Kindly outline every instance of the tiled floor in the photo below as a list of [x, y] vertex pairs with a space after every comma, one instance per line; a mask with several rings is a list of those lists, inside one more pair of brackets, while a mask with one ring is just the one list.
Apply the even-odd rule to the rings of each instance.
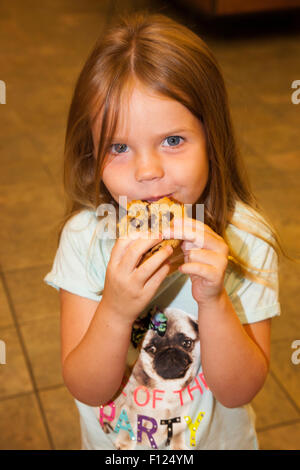
[[[90, 0], [45, 0], [41, 2], [15, 0], [0, 3], [1, 80], [6, 82], [7, 103], [0, 106], [0, 143], [1, 161], [0, 184], [1, 221], [0, 232], [0, 339], [6, 343], [6, 364], [0, 365], [0, 449], [80, 449], [79, 423], [76, 409], [72, 398], [63, 384], [60, 367], [59, 324], [59, 309], [57, 292], [41, 281], [50, 268], [56, 248], [56, 223], [63, 210], [61, 180], [61, 158], [63, 150], [65, 121], [73, 85], [87, 54], [107, 20], [118, 6], [130, 10], [149, 3], [145, 0], [121, 2]], [[222, 67], [227, 84], [239, 142], [247, 161], [252, 183], [258, 197], [279, 230], [291, 255], [299, 253], [300, 226], [299, 217], [300, 105], [291, 104], [291, 82], [300, 78], [300, 32], [295, 29], [295, 21], [278, 23], [270, 29], [271, 19], [266, 19], [258, 31], [249, 19], [239, 31], [235, 25], [224, 29], [212, 23], [205, 26], [194, 14], [186, 13], [183, 8], [175, 8], [173, 2], [155, 0], [151, 7], [195, 26], [214, 52]], [[300, 337], [300, 314], [299, 265], [285, 261], [280, 269], [282, 317], [273, 320], [271, 370], [264, 387], [253, 402], [257, 415], [257, 427], [261, 449], [300, 449], [300, 366], [292, 363], [292, 342]]]

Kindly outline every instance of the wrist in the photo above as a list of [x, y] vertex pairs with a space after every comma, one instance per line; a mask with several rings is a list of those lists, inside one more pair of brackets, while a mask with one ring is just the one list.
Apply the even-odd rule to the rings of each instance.
[[225, 287], [223, 287], [222, 291], [216, 296], [213, 297], [209, 299], [207, 299], [203, 302], [197, 302], [198, 304], [198, 311], [200, 315], [201, 313], [202, 312], [210, 311], [212, 312], [219, 311], [223, 311], [225, 307], [228, 297]]
[[121, 312], [117, 309], [115, 309], [109, 302], [108, 303], [104, 297], [103, 297], [101, 301], [101, 315], [104, 320], [112, 324], [115, 328], [119, 327], [125, 330], [127, 329], [131, 331], [133, 323], [133, 322], [126, 314], [124, 310]]

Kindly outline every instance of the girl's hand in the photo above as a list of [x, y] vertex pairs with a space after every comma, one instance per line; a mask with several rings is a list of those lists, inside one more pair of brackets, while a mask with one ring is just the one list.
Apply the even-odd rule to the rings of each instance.
[[170, 268], [168, 264], [163, 264], [172, 253], [173, 251], [172, 247], [165, 247], [153, 255], [138, 268], [137, 266], [143, 254], [162, 240], [162, 237], [158, 239], [150, 238], [146, 239], [145, 236], [138, 232], [132, 234], [126, 239], [118, 239], [113, 247], [107, 268], [103, 293], [102, 301], [116, 319], [127, 323], [132, 324], [154, 296], [160, 285], [169, 272]]
[[223, 238], [214, 232], [211, 228], [200, 221], [187, 217], [183, 219], [179, 218], [173, 219], [174, 224], [167, 232], [163, 232], [164, 238], [171, 238], [184, 240], [181, 246], [184, 256], [185, 263], [180, 266], [179, 270], [184, 273], [190, 274], [192, 285], [192, 295], [199, 305], [205, 304], [219, 297], [224, 289], [224, 281], [225, 273], [228, 262], [229, 249]]

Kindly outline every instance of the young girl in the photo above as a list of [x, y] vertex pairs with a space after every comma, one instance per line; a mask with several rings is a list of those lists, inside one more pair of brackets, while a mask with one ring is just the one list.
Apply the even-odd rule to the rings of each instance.
[[[162, 15], [138, 13], [120, 20], [99, 39], [84, 66], [76, 85], [68, 119], [65, 150], [64, 181], [68, 204], [52, 269], [43, 280], [60, 291], [61, 311], [61, 356], [64, 381], [74, 398], [80, 414], [82, 449], [258, 449], [251, 401], [263, 386], [269, 369], [271, 318], [279, 314], [277, 262], [281, 246], [276, 233], [262, 212], [251, 191], [235, 142], [224, 82], [216, 60], [205, 43], [189, 29]], [[137, 268], [140, 257], [160, 240], [137, 236], [124, 239], [110, 236], [102, 223], [107, 214], [98, 208], [114, 207], [117, 218], [126, 207], [118, 204], [122, 199], [150, 201], [166, 195], [188, 205], [204, 204], [204, 221], [189, 217], [184, 219], [184, 230], [179, 230], [182, 219], [175, 220], [169, 237], [183, 239], [184, 263], [172, 274], [168, 260], [172, 251], [166, 248], [158, 252]]]

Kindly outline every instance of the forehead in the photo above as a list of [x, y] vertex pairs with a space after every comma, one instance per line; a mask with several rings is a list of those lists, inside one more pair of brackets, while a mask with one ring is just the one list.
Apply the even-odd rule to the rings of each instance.
[[[192, 126], [198, 126], [197, 120], [189, 110], [178, 101], [163, 95], [137, 81], [130, 81], [123, 87], [120, 98], [114, 105], [116, 113], [116, 127], [115, 136], [125, 137], [131, 134], [136, 134], [143, 131], [147, 132], [151, 130], [155, 134], [165, 130], [178, 127], [183, 122]], [[94, 133], [99, 134], [102, 121], [102, 113], [101, 111], [95, 121], [94, 128]]]
[[138, 85], [131, 89], [130, 93], [124, 94], [120, 103], [120, 109], [118, 117], [118, 122], [116, 134], [127, 135], [134, 130], [152, 130], [156, 134], [164, 127], [175, 127], [181, 124], [182, 122], [193, 121], [194, 117], [180, 102], [159, 93], [142, 85]]

